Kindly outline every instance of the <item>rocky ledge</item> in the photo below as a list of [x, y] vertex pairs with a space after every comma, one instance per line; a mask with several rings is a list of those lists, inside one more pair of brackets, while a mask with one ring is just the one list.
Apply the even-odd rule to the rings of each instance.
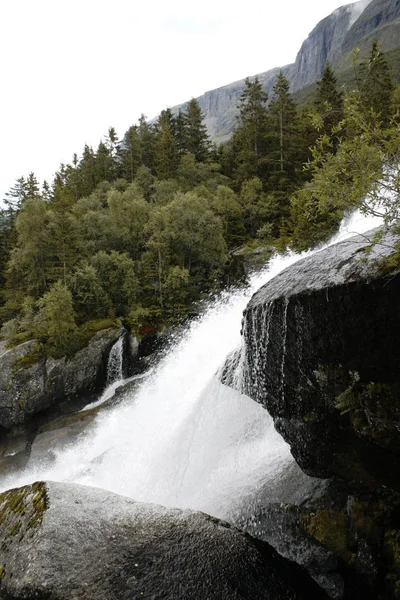
[[256, 540], [223, 522], [202, 513], [139, 503], [106, 491], [74, 484], [39, 482], [30, 486], [8, 491], [0, 495], [0, 537], [2, 541], [0, 563], [0, 598], [10, 600], [37, 598], [49, 600], [118, 600], [125, 598], [213, 600], [302, 600], [327, 598], [304, 570], [279, 556], [267, 543]]
[[34, 340], [25, 343], [5, 351], [0, 355], [0, 426], [8, 429], [25, 422], [38, 413], [63, 400], [82, 394], [92, 393], [98, 390], [105, 382], [107, 359], [111, 347], [124, 331], [118, 328], [110, 328], [94, 334], [87, 346], [70, 358], [63, 357], [57, 360], [47, 357], [40, 353], [38, 343]]

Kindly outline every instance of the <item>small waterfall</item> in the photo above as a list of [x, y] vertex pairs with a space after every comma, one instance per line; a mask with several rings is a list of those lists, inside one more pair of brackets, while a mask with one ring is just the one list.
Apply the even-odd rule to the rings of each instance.
[[[253, 276], [248, 288], [223, 293], [198, 320], [194, 320], [144, 380], [135, 387], [124, 401], [106, 411], [100, 412], [93, 423], [77, 441], [68, 447], [53, 450], [55, 457], [53, 464], [30, 461], [24, 471], [1, 478], [1, 490], [38, 480], [70, 481], [104, 488], [143, 501], [185, 508], [199, 509], [221, 518], [228, 518], [236, 507], [247, 506], [251, 496], [275, 479], [293, 462], [288, 446], [275, 430], [268, 412], [242, 392], [243, 354], [241, 347], [240, 324], [243, 311], [252, 295], [259, 287], [301, 257], [292, 254], [274, 257], [265, 270]], [[266, 345], [269, 353], [273, 344], [270, 320], [278, 317], [267, 308], [256, 317], [263, 320]], [[219, 374], [229, 354], [237, 390], [222, 384]], [[344, 237], [370, 229], [380, 223], [359, 217], [359, 223], [349, 222]], [[110, 363], [114, 364], [114, 356], [120, 357], [123, 342], [121, 338], [114, 346]], [[118, 377], [119, 370], [112, 368], [113, 377]]]
[[108, 360], [107, 367], [107, 386], [108, 386], [117, 381], [121, 381], [123, 378], [123, 357], [124, 335], [119, 337], [119, 338], [111, 348]]

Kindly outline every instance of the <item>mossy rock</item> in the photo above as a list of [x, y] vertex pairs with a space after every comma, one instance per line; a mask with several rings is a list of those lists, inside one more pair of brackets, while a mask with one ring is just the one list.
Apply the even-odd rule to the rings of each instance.
[[25, 486], [21, 488], [9, 490], [0, 494], [0, 538], [2, 541], [1, 547], [4, 551], [13, 538], [18, 537], [18, 541], [22, 541], [25, 535], [33, 535], [32, 530], [40, 524], [44, 513], [48, 507], [48, 503], [46, 487], [43, 482], [37, 482], [32, 485]]

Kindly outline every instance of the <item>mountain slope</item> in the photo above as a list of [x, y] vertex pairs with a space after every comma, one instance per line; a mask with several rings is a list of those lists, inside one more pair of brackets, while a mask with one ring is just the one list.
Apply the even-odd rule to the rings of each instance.
[[[315, 82], [320, 78], [327, 60], [332, 63], [340, 81], [345, 82], [352, 78], [352, 49], [358, 45], [362, 55], [368, 52], [373, 38], [377, 37], [394, 64], [398, 62], [398, 52], [400, 45], [400, 0], [361, 0], [355, 3], [342, 6], [318, 23], [303, 43], [293, 64], [275, 68], [257, 75], [265, 91], [270, 94], [278, 72], [281, 69], [290, 82], [292, 92], [300, 92], [299, 97], [305, 98], [313, 93]], [[238, 102], [245, 82], [241, 80], [207, 92], [197, 99], [205, 117], [205, 121], [210, 137], [217, 143], [226, 141], [235, 127]], [[179, 109], [185, 109], [186, 103], [172, 108], [173, 112], [177, 113]], [[397, 69], [394, 73], [396, 79]]]

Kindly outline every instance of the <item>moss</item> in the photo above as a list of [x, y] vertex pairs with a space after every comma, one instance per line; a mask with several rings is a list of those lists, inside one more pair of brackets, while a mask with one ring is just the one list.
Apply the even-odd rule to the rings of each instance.
[[315, 411], [305, 414], [303, 418], [304, 422], [309, 423], [313, 423], [317, 422], [322, 419], [321, 418]]
[[348, 517], [344, 512], [327, 509], [320, 509], [315, 512], [307, 515], [303, 515], [300, 519], [301, 526], [305, 529], [306, 532], [348, 562], [351, 561], [352, 555], [348, 546]]
[[80, 343], [82, 348], [87, 345], [94, 335], [100, 331], [111, 328], [119, 327], [122, 325], [118, 319], [112, 319], [108, 318], [106, 319], [102, 319], [87, 321], [80, 327], [79, 332], [79, 337]]
[[38, 482], [30, 486], [25, 486], [21, 488], [10, 490], [0, 494], [0, 529], [1, 537], [5, 540], [9, 539], [11, 542], [17, 535], [19, 540], [23, 539], [25, 533], [31, 530], [41, 523], [44, 513], [48, 507], [48, 501], [46, 485], [42, 482]]
[[353, 385], [348, 387], [345, 391], [336, 397], [335, 408], [339, 409], [341, 416], [353, 410], [358, 406], [359, 400], [359, 395], [356, 389], [355, 389]]
[[44, 355], [44, 350], [42, 344], [37, 343], [32, 351], [25, 355], [18, 358], [15, 362], [13, 366], [13, 373], [20, 369], [27, 369], [31, 367], [42, 359]]

